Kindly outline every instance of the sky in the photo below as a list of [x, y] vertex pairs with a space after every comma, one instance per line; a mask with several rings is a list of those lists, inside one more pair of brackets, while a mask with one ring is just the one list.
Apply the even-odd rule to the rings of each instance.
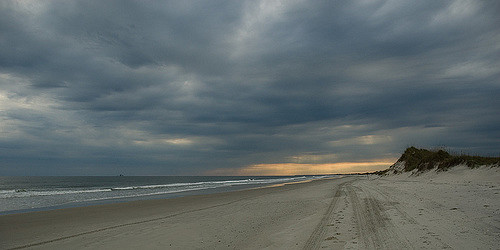
[[500, 1], [436, 0], [257, 1], [212, 0], [206, 1], [116, 1], [110, 0], [12, 1], [0, 1], [0, 175], [293, 175], [362, 172], [384, 169], [396, 161], [406, 147], [445, 148], [453, 152], [495, 156], [500, 154]]

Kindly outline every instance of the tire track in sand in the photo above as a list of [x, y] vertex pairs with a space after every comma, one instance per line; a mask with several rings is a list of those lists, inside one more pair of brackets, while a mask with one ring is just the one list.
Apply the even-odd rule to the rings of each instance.
[[333, 216], [333, 212], [336, 206], [338, 200], [341, 195], [342, 191], [342, 187], [348, 183], [349, 183], [355, 180], [342, 183], [336, 186], [334, 190], [334, 195], [329, 205], [327, 210], [318, 224], [309, 238], [304, 245], [304, 249], [319, 249], [324, 237], [327, 224], [331, 221]]
[[[354, 180], [338, 185], [334, 191], [335, 194], [329, 206], [322, 219], [315, 229], [306, 243], [303, 249], [316, 249], [328, 247], [334, 247], [362, 249], [412, 249], [410, 242], [399, 232], [391, 220], [390, 216], [386, 213], [387, 208], [382, 201], [372, 194], [370, 190], [353, 185]], [[346, 218], [343, 223], [339, 220], [335, 220], [335, 212], [340, 213], [349, 214], [351, 218]], [[335, 238], [341, 238], [342, 234], [350, 239], [345, 239], [331, 240]], [[336, 225], [338, 229], [334, 231], [334, 227], [328, 227], [328, 226]], [[343, 208], [339, 207], [342, 203], [348, 206]], [[355, 231], [350, 230], [350, 226], [354, 226]], [[344, 199], [348, 202], [339, 202], [340, 199]], [[325, 237], [326, 234], [331, 234], [334, 236]], [[360, 242], [357, 246], [351, 243]]]
[[411, 245], [405, 238], [401, 236], [385, 211], [386, 209], [383, 203], [377, 199], [368, 191], [352, 185], [347, 185], [347, 193], [351, 201], [353, 207], [355, 219], [360, 238], [363, 243], [365, 248], [370, 249], [411, 249]]

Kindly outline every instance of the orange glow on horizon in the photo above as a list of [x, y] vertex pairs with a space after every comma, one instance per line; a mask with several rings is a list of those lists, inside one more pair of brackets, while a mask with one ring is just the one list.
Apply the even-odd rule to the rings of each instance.
[[207, 175], [221, 175], [250, 176], [259, 176], [288, 175], [312, 175], [335, 174], [361, 173], [377, 171], [386, 169], [398, 159], [383, 159], [369, 162], [347, 162], [333, 163], [311, 164], [289, 163], [263, 164], [259, 164], [251, 165], [239, 168], [218, 169], [212, 170], [206, 172]]

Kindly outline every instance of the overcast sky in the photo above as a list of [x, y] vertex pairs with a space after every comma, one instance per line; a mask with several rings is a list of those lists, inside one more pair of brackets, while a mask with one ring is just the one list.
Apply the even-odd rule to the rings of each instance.
[[338, 173], [385, 169], [410, 145], [432, 148], [444, 146], [453, 151], [497, 156], [500, 152], [500, 1], [372, 0], [326, 1], [218, 1], [110, 1], [112, 0], [45, 1], [0, 1], [0, 175], [224, 175]]

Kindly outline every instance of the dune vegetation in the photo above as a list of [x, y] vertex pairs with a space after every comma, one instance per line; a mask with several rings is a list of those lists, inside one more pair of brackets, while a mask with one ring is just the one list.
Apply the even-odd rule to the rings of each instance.
[[412, 146], [407, 148], [395, 164], [390, 167], [389, 169], [377, 172], [377, 174], [384, 174], [392, 169], [396, 170], [396, 166], [400, 166], [397, 172], [408, 172], [416, 169], [419, 172], [437, 168], [438, 171], [444, 171], [452, 167], [460, 165], [465, 165], [471, 168], [474, 168], [485, 165], [500, 167], [500, 157], [490, 157], [461, 154], [460, 155], [452, 154], [442, 149], [435, 150], [421, 149]]

